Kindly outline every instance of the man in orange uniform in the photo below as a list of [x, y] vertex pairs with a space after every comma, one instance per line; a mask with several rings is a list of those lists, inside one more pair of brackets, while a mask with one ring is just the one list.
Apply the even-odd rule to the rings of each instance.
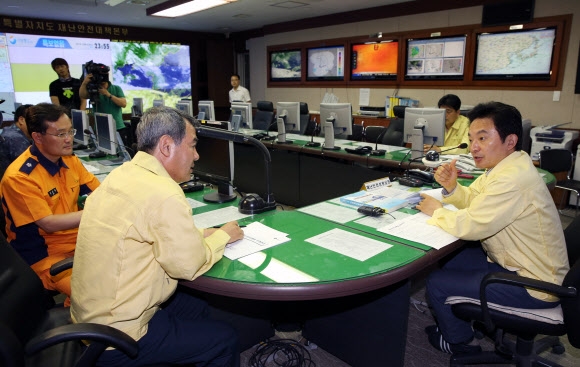
[[[26, 114], [26, 124], [34, 144], [22, 153], [7, 169], [0, 185], [0, 196], [6, 219], [7, 240], [40, 277], [46, 289], [58, 291], [70, 296], [70, 270], [55, 276], [48, 274], [51, 265], [74, 254], [78, 228], [82, 213], [77, 204], [79, 196], [88, 194], [99, 186], [99, 182], [93, 174], [89, 173], [77, 157], [72, 154], [73, 137], [75, 132], [65, 107], [44, 103], [29, 108]], [[70, 300], [66, 298], [65, 305], [69, 304]]]

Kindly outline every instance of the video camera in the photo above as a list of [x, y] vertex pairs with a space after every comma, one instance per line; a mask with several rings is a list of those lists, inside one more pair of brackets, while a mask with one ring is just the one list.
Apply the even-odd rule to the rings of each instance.
[[92, 74], [91, 81], [87, 85], [87, 91], [89, 95], [91, 102], [96, 103], [98, 100], [99, 93], [98, 91], [102, 82], [109, 81], [109, 74], [110, 68], [103, 64], [95, 63], [91, 60], [85, 64], [85, 75]]

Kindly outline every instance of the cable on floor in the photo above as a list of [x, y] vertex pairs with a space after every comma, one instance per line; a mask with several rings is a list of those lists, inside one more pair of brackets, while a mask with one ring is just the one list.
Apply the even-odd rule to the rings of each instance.
[[296, 341], [291, 339], [277, 339], [275, 340], [268, 340], [260, 343], [248, 361], [250, 367], [266, 367], [266, 363], [273, 362], [275, 366], [290, 367], [315, 367], [316, 365], [312, 360], [309, 352], [303, 345]]

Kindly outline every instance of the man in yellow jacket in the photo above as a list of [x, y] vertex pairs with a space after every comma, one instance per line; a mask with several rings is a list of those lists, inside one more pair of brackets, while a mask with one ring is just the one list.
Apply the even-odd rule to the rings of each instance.
[[[564, 236], [558, 213], [547, 187], [538, 173], [527, 153], [521, 150], [522, 121], [520, 113], [515, 107], [496, 102], [477, 105], [469, 114], [471, 122], [469, 130], [470, 149], [477, 167], [487, 170], [467, 188], [457, 183], [457, 172], [454, 161], [439, 168], [434, 178], [443, 186], [443, 202], [455, 205], [460, 210], [454, 211], [442, 207], [442, 202], [423, 194], [423, 200], [417, 207], [424, 213], [432, 216], [428, 223], [435, 225], [464, 240], [477, 241], [459, 253], [439, 270], [430, 275], [427, 282], [427, 293], [438, 324], [426, 328], [430, 343], [436, 348], [450, 354], [476, 352], [481, 349], [473, 340], [473, 331], [470, 323], [455, 317], [445, 301], [448, 296], [464, 296], [478, 299], [480, 282], [486, 274], [493, 272], [506, 272], [561, 285], [569, 267]], [[549, 294], [503, 284], [495, 284], [487, 288], [488, 301], [511, 307], [524, 308], [551, 308], [557, 305], [559, 299]]]
[[222, 258], [226, 244], [241, 239], [244, 234], [236, 222], [230, 222], [218, 229], [197, 229], [192, 218], [192, 211], [178, 182], [189, 181], [195, 162], [200, 158], [196, 150], [197, 138], [192, 118], [170, 107], [151, 108], [143, 115], [136, 131], [139, 151], [131, 161], [112, 171], [85, 203], [85, 214], [80, 224], [72, 280], [71, 315], [74, 322], [89, 322], [112, 326], [128, 334], [138, 342], [140, 349], [137, 359], [131, 359], [116, 350], [105, 351], [99, 361], [102, 366], [135, 366], [165, 364], [189, 364], [209, 366], [239, 366], [238, 336], [228, 324], [208, 319], [209, 310], [204, 302], [184, 292], [176, 292], [178, 279], [194, 280]]

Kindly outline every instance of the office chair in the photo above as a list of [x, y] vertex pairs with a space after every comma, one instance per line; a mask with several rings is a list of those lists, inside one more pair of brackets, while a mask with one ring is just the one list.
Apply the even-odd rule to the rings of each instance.
[[[470, 354], [451, 355], [450, 366], [454, 367], [472, 364], [514, 364], [518, 366], [560, 366], [538, 355], [542, 351], [552, 348], [552, 353], [563, 354], [564, 348], [557, 338], [566, 334], [571, 345], [580, 348], [580, 270], [578, 243], [580, 232], [580, 217], [576, 217], [574, 221], [564, 230], [571, 269], [565, 277], [562, 286], [506, 273], [490, 273], [482, 280], [479, 300], [455, 297], [449, 297], [446, 302], [452, 304], [452, 309], [455, 315], [463, 319], [481, 321], [488, 331], [496, 329], [496, 350]], [[540, 310], [526, 310], [503, 307], [486, 303], [485, 288], [492, 283], [501, 283], [522, 286], [548, 292], [559, 296], [562, 304], [554, 309]], [[516, 343], [504, 339], [504, 330], [517, 336]], [[534, 342], [535, 337], [540, 334], [548, 336]], [[472, 302], [480, 302], [484, 307]]]
[[274, 123], [275, 119], [273, 103], [269, 101], [257, 101], [257, 110], [254, 115], [252, 124], [254, 130], [268, 130], [277, 131], [277, 127]]
[[391, 120], [384, 135], [379, 143], [387, 145], [396, 146], [404, 146], [404, 119], [398, 117]]
[[393, 108], [393, 112], [396, 118], [403, 119], [404, 119], [405, 115], [405, 110], [407, 107], [408, 106], [404, 106], [398, 105], [400, 106], [394, 106]]
[[[539, 152], [539, 156], [540, 168], [552, 173], [562, 172], [566, 172], [567, 175], [565, 179], [557, 181], [555, 187], [572, 192], [576, 194], [576, 201], [575, 218], [578, 214], [578, 207], [580, 203], [580, 181], [578, 180], [571, 179], [571, 177], [574, 161], [574, 157], [571, 151], [564, 149], [547, 149]], [[561, 211], [560, 214], [568, 216]]]
[[[374, 126], [368, 126], [364, 129], [365, 141], [373, 144], [377, 143], [377, 140], [382, 133], [388, 128], [386, 128], [382, 126], [376, 126], [372, 125]], [[381, 143], [380, 140], [379, 143]]]
[[364, 131], [364, 126], [362, 125], [353, 124], [352, 127], [352, 134], [347, 137], [347, 140], [362, 141], [364, 141], [365, 134]]
[[531, 148], [531, 138], [530, 134], [532, 126], [532, 123], [530, 119], [525, 119], [523, 120], [522, 121], [522, 148], [526, 153], [530, 154]]
[[[139, 352], [137, 342], [124, 333], [112, 327], [95, 324], [71, 324], [69, 308], [59, 307], [47, 309], [44, 303], [45, 292], [42, 283], [34, 271], [26, 264], [2, 236], [0, 242], [0, 310], [0, 365], [5, 367], [56, 366], [62, 367], [75, 366], [93, 366], [100, 355], [107, 347], [113, 347], [133, 357]], [[83, 340], [91, 341], [88, 347], [83, 344]]]
[[310, 118], [309, 109], [307, 103], [303, 102], [300, 102], [300, 133], [301, 135], [305, 135], [306, 128], [308, 127], [308, 122], [309, 124]]

